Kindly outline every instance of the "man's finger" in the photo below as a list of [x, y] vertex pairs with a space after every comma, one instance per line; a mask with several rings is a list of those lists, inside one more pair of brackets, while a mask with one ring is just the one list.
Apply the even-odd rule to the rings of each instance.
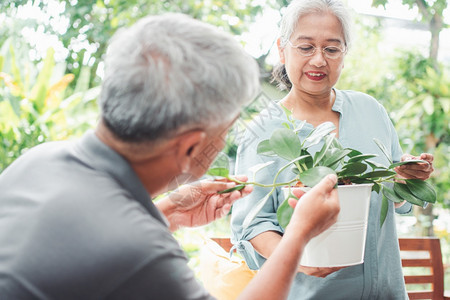
[[329, 174], [318, 183], [311, 191], [316, 191], [324, 193], [329, 193], [335, 186], [337, 182], [337, 176], [334, 174]]

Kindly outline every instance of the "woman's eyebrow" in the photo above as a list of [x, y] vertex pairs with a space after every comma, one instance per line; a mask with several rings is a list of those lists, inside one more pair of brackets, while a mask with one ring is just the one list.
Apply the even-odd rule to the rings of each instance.
[[[312, 41], [315, 39], [309, 36], [302, 36], [304, 35], [297, 37], [296, 39], [297, 41], [299, 40], [303, 40]], [[343, 41], [341, 39], [337, 38], [330, 38], [325, 40], [328, 42], [330, 42], [341, 43], [342, 45]]]

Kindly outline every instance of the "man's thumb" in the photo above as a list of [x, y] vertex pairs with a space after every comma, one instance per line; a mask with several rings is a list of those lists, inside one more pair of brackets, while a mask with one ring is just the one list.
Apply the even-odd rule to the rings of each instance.
[[329, 192], [336, 186], [337, 182], [337, 176], [334, 174], [329, 174], [320, 181], [314, 188], [314, 189], [318, 189], [322, 191], [327, 193]]

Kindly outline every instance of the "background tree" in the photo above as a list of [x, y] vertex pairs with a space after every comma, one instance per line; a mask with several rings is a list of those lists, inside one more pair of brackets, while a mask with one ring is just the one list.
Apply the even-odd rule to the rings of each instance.
[[[408, 109], [402, 108], [402, 115], [407, 121], [403, 121], [407, 126], [411, 126], [423, 134], [417, 140], [416, 151], [437, 153], [438, 157], [441, 153], [448, 154], [448, 145], [450, 138], [450, 133], [448, 117], [450, 112], [450, 96], [448, 87], [450, 83], [447, 70], [438, 62], [438, 57], [440, 41], [440, 34], [443, 29], [450, 26], [444, 22], [444, 12], [448, 6], [447, 0], [436, 0], [432, 1], [422, 0], [402, 0], [402, 3], [411, 9], [418, 8], [418, 20], [426, 24], [430, 33], [429, 54], [427, 58], [417, 53], [405, 53], [403, 63], [400, 59], [396, 69], [400, 71], [397, 83], [403, 82], [408, 88], [409, 95], [404, 99], [413, 98], [403, 103]], [[433, 208], [430, 204], [425, 210], [415, 210], [422, 235], [433, 235], [433, 229], [432, 222], [435, 217], [433, 213]], [[389, 0], [373, 0], [372, 5], [385, 7]], [[444, 182], [435, 177], [435, 184], [448, 187]], [[439, 167], [435, 175], [446, 177]], [[414, 124], [418, 118], [421, 124]], [[444, 163], [442, 167], [449, 168]], [[438, 166], [441, 162], [437, 160]]]
[[[55, 0], [51, 1], [35, 0], [3, 0], [0, 4], [0, 11], [4, 11], [9, 16], [16, 16], [22, 7], [26, 5], [38, 6], [50, 18], [36, 25], [44, 27], [47, 33], [57, 35], [68, 52], [66, 60], [67, 64], [67, 73], [73, 73], [76, 79], [83, 70], [83, 66], [90, 66], [90, 87], [99, 84], [99, 80], [96, 76], [99, 65], [107, 46], [107, 42], [118, 28], [130, 25], [143, 16], [151, 14], [159, 14], [163, 12], [169, 12], [184, 13], [222, 28], [236, 35], [240, 35], [262, 10], [262, 3], [258, 4], [254, 1], [248, 0], [219, 1], [211, 0], [207, 1], [191, 0], [130, 0], [126, 1], [120, 0]], [[56, 3], [60, 4], [62, 8], [61, 13], [56, 15], [52, 12]], [[66, 28], [61, 28], [61, 20], [65, 21]]]
[[[439, 44], [440, 34], [443, 29], [448, 27], [449, 25], [444, 22], [443, 12], [447, 8], [448, 4], [447, 0], [436, 0], [432, 1], [424, 0], [402, 0], [403, 4], [408, 6], [411, 9], [417, 6], [419, 13], [419, 20], [427, 24], [431, 35], [429, 51], [429, 56], [436, 71], [440, 70], [437, 61], [439, 48]], [[372, 3], [373, 6], [383, 6], [386, 10], [386, 5], [390, 0], [373, 0]]]

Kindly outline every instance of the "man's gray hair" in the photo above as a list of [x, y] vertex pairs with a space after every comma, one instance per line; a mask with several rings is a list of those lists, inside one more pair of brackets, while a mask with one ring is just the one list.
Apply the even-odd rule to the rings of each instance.
[[167, 14], [160, 16], [150, 16], [142, 19], [129, 28], [121, 30], [113, 37], [107, 51], [105, 62], [105, 74], [100, 100], [102, 118], [109, 129], [121, 140], [132, 142], [147, 142], [169, 137], [180, 129], [200, 128], [204, 129], [229, 123], [237, 116], [243, 105], [252, 100], [260, 90], [258, 65], [255, 60], [245, 52], [239, 43], [230, 35], [213, 26], [180, 14]]
[[[351, 46], [352, 40], [352, 23], [350, 13], [341, 0], [293, 0], [288, 6], [285, 11], [281, 21], [279, 37], [280, 39], [280, 46], [284, 48], [296, 28], [301, 17], [313, 13], [321, 13], [330, 12], [336, 16], [341, 25], [344, 38], [344, 43], [347, 49]], [[282, 89], [290, 89], [292, 85], [287, 76], [284, 65], [280, 64], [274, 68], [273, 75], [273, 81], [278, 81], [278, 86]]]

